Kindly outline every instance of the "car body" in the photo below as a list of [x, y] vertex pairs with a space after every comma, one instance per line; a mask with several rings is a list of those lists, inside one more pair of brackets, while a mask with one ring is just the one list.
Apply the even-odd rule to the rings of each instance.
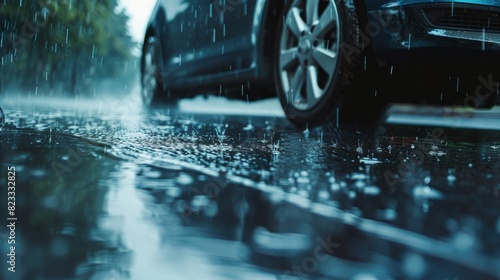
[[[355, 112], [361, 108], [380, 110], [369, 96], [374, 94], [362, 95], [359, 84], [371, 83], [373, 75], [387, 70], [419, 63], [430, 68], [434, 65], [448, 65], [455, 70], [455, 64], [465, 65], [464, 58], [479, 62], [472, 67], [495, 70], [500, 52], [500, 0], [302, 0], [280, 1], [258, 0], [160, 0], [155, 7], [146, 31], [142, 60], [142, 75], [143, 95], [146, 104], [156, 103], [158, 99], [176, 99], [184, 96], [207, 92], [222, 93], [242, 99], [255, 99], [278, 95], [288, 118], [296, 124], [319, 123], [341, 110]], [[379, 98], [380, 106], [392, 100]], [[301, 31], [294, 30], [299, 25]], [[432, 64], [422, 64], [424, 60]]]

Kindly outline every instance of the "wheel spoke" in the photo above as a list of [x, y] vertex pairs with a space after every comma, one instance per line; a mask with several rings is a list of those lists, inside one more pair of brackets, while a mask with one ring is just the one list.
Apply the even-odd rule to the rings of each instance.
[[290, 84], [289, 98], [289, 102], [296, 102], [300, 96], [300, 93], [304, 84], [304, 71], [302, 67], [297, 67], [297, 69], [293, 76], [291, 81]]
[[314, 66], [309, 66], [307, 70], [307, 87], [306, 91], [307, 95], [307, 107], [309, 108], [314, 105], [319, 97], [321, 96], [322, 92], [321, 88], [318, 85], [317, 80], [318, 82], [318, 77], [317, 68]]
[[306, 7], [306, 21], [308, 25], [311, 25], [314, 21], [318, 19], [318, 14], [319, 0], [307, 0]]
[[284, 49], [281, 53], [281, 69], [284, 70], [288, 68], [294, 62], [298, 59], [298, 48], [296, 47], [285, 50]]
[[295, 8], [294, 7], [289, 15], [288, 22], [288, 26], [294, 35], [298, 38], [300, 37], [301, 33], [307, 29], [306, 23], [303, 20], [300, 15], [300, 13], [299, 9]]
[[331, 3], [330, 3], [321, 15], [320, 19], [318, 24], [314, 29], [313, 35], [317, 37], [318, 38], [322, 37], [334, 26], [335, 26], [337, 19], [337, 14], [335, 6]]
[[337, 53], [333, 51], [327, 49], [323, 47], [319, 47], [314, 50], [313, 55], [314, 58], [317, 64], [326, 72], [327, 72], [330, 77], [333, 76], [333, 72], [335, 68], [336, 70]]

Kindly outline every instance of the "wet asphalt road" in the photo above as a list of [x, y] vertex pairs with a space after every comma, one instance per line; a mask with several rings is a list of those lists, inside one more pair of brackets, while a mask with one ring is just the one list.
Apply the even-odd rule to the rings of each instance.
[[[133, 97], [92, 101], [2, 100], [6, 121], [0, 133], [3, 192], [7, 192], [7, 167], [15, 167], [15, 271], [8, 271], [9, 231], [2, 230], [2, 279], [497, 279], [500, 275], [500, 134], [493, 131], [433, 126], [379, 125], [372, 127], [349, 124], [327, 124], [321, 127], [298, 131], [286, 121], [280, 112], [254, 106], [247, 115], [241, 109], [247, 104], [226, 106], [209, 101], [185, 110], [168, 109], [145, 111]], [[8, 226], [7, 198], [2, 194], [2, 222]]]

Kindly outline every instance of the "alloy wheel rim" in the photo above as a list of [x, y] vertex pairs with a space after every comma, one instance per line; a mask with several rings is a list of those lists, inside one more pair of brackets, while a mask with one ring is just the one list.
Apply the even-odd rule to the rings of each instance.
[[145, 103], [149, 105], [151, 103], [157, 87], [158, 85], [158, 66], [157, 45], [156, 41], [152, 38], [148, 43], [146, 51], [144, 55], [144, 62], [143, 85], [142, 96]]
[[287, 103], [291, 105], [298, 110], [307, 111], [314, 107], [324, 96], [333, 79], [337, 69], [340, 46], [340, 26], [338, 10], [334, 0], [295, 0], [287, 13], [280, 42], [279, 64], [281, 85], [286, 97]]

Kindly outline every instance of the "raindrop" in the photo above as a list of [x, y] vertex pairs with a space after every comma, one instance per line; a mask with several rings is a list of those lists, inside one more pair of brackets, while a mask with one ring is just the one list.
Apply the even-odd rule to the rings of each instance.
[[351, 179], [356, 180], [365, 180], [367, 179], [367, 175], [360, 173], [354, 173], [353, 175], [352, 173]]
[[427, 266], [424, 258], [419, 254], [411, 252], [410, 252], [406, 254], [405, 255], [403, 259], [403, 269], [404, 273], [408, 276], [407, 278], [417, 279], [422, 277], [424, 274], [426, 270], [426, 266]]
[[280, 146], [280, 142], [278, 139], [277, 143], [272, 145], [272, 152], [275, 156], [276, 155], [280, 154], [279, 150]]
[[253, 121], [249, 120], [247, 125], [243, 128], [243, 130], [248, 131], [253, 130], [254, 128], [253, 124], [252, 126], [252, 122]]
[[430, 176], [426, 176], [424, 179], [424, 183], [427, 185], [430, 183], [431, 179], [431, 177]]
[[454, 175], [454, 171], [453, 169], [449, 169], [448, 172], [447, 180], [449, 185], [452, 185], [456, 180], [456, 176]]
[[330, 145], [334, 148], [337, 148], [338, 147], [338, 143], [337, 142], [332, 140], [332, 145]]
[[391, 66], [390, 75], [393, 75], [393, 66]]
[[361, 189], [366, 186], [366, 183], [362, 181], [358, 180], [359, 181], [356, 181], [354, 185], [357, 189]]
[[367, 195], [372, 195], [374, 196], [379, 194], [380, 192], [380, 188], [376, 186], [366, 186], [364, 189], [364, 193]]
[[323, 202], [327, 201], [330, 197], [330, 195], [328, 191], [324, 189], [323, 189], [318, 192], [318, 199]]
[[177, 177], [176, 182], [177, 183], [181, 185], [187, 185], [192, 184], [193, 180], [192, 176], [191, 176], [187, 174], [181, 174]]
[[428, 186], [418, 186], [414, 188], [413, 193], [414, 198], [419, 199], [439, 199], [443, 198], [443, 194], [437, 190], [434, 189]]
[[381, 161], [376, 158], [373, 158], [365, 157], [361, 159], [360, 158], [360, 163], [365, 163], [363, 164], [371, 165], [375, 164], [382, 163]]
[[356, 197], [356, 192], [352, 191], [349, 191], [348, 195], [350, 199], [355, 199]]
[[330, 186], [331, 191], [334, 191], [335, 192], [340, 190], [340, 184], [336, 183], [331, 184], [331, 188]]
[[340, 116], [339, 112], [339, 108], [337, 106], [336, 113], [336, 126], [338, 129], [339, 125], [339, 116]]
[[191, 202], [191, 205], [196, 209], [202, 208], [206, 206], [210, 203], [210, 199], [207, 196], [203, 195], [196, 195]]
[[206, 216], [212, 218], [218, 213], [218, 206], [216, 202], [212, 201], [211, 200], [207, 206], [205, 206], [203, 213]]
[[357, 149], [356, 147], [356, 152], [360, 154], [364, 153], [363, 152], [362, 144], [360, 145], [359, 143]]

